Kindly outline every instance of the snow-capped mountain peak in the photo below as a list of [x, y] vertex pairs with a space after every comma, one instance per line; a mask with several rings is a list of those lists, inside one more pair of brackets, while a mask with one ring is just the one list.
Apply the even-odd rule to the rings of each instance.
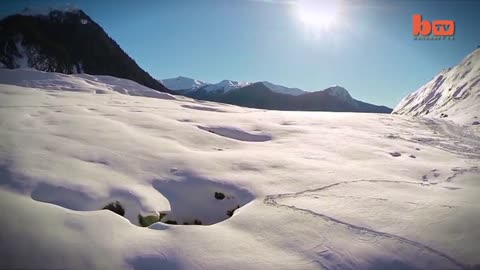
[[249, 82], [244, 82], [229, 80], [223, 80], [218, 83], [209, 85], [203, 88], [205, 90], [208, 92], [215, 91], [220, 91], [227, 92], [231, 90], [244, 87], [249, 85], [253, 83]]
[[[245, 87], [254, 83], [252, 82], [246, 82], [231, 80], [223, 80], [217, 83], [213, 84], [187, 77], [181, 76], [177, 76], [179, 77], [160, 80], [158, 81], [171, 90], [178, 91], [189, 90], [193, 91], [202, 89], [207, 92], [227, 92], [236, 89]], [[307, 92], [301, 89], [297, 88], [291, 88], [265, 81], [260, 82], [274, 92], [278, 93], [287, 94], [295, 96], [307, 93]]]
[[209, 85], [209, 83], [187, 77], [179, 76], [178, 77], [161, 80], [160, 81], [162, 84], [171, 90], [177, 91], [181, 90], [185, 90], [196, 89], [206, 85]]
[[231, 90], [244, 87], [253, 83], [247, 82], [243, 82], [231, 80], [223, 80], [215, 84], [207, 83], [203, 81], [187, 77], [179, 76], [178, 77], [169, 79], [159, 80], [161, 83], [171, 90], [178, 91], [188, 90], [193, 91], [201, 89], [209, 92], [213, 92], [218, 91], [227, 92]]

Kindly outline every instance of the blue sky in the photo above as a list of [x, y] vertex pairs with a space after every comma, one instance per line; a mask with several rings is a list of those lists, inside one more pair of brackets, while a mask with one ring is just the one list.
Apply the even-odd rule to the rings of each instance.
[[[0, 16], [16, 12], [27, 6], [34, 7], [60, 6], [70, 3], [78, 6], [103, 27], [110, 36], [143, 68], [156, 78], [163, 79], [182, 75], [210, 82], [217, 82], [224, 79], [247, 81], [270, 81], [282, 85], [310, 90], [320, 90], [334, 84], [346, 87], [354, 97], [363, 101], [393, 107], [406, 95], [420, 87], [444, 68], [455, 65], [480, 44], [480, 0], [342, 0], [337, 10], [339, 14], [328, 30], [304, 23], [298, 13], [298, 5], [274, 0], [220, 0], [94, 1], [86, 0], [70, 1], [43, 0], [45, 1], [1, 1]], [[412, 16], [417, 12], [429, 20], [446, 19], [456, 21], [456, 34], [454, 41], [415, 41], [412, 36]], [[322, 17], [324, 10], [316, 5], [311, 11]]]

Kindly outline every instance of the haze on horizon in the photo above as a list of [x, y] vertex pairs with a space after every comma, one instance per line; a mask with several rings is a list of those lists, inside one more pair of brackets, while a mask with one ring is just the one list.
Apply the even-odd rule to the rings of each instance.
[[[82, 9], [103, 27], [106, 31], [137, 63], [154, 77], [160, 79], [182, 76], [190, 77], [212, 83], [227, 79], [243, 81], [268, 81], [290, 87], [296, 87], [306, 90], [320, 90], [332, 85], [340, 85], [348, 89], [355, 98], [369, 102], [394, 107], [404, 96], [420, 87], [441, 70], [456, 64], [480, 44], [478, 39], [480, 19], [475, 12], [480, 9], [480, 1], [413, 1], [366, 0], [362, 1], [322, 0], [250, 0], [158, 1], [130, 2], [78, 0], [73, 2], [56, 0], [36, 1], [23, 0], [4, 3], [0, 6], [0, 16], [5, 16], [19, 11], [26, 7], [56, 7], [70, 3]], [[421, 14], [428, 20], [445, 19], [454, 20], [456, 24], [455, 41], [413, 41], [411, 20], [412, 14]]]

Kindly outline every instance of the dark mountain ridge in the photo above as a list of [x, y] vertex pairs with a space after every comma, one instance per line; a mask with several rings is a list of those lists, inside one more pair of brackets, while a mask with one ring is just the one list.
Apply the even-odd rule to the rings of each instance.
[[106, 75], [133, 80], [150, 88], [164, 92], [173, 93], [139, 67], [137, 63], [125, 53], [117, 43], [95, 22], [81, 10], [75, 9], [66, 11], [54, 10], [44, 15], [27, 15], [17, 14], [6, 17], [0, 20], [0, 66], [8, 68], [30, 67], [42, 71], [68, 73], [85, 73], [97, 75]]

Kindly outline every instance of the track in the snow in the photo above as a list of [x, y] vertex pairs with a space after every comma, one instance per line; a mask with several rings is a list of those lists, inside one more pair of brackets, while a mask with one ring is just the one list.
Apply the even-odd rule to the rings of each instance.
[[271, 206], [288, 209], [295, 211], [304, 213], [312, 216], [317, 217], [332, 223], [346, 227], [350, 230], [355, 231], [364, 235], [369, 234], [377, 237], [381, 237], [395, 240], [405, 244], [408, 244], [427, 251], [445, 259], [453, 264], [459, 269], [468, 269], [468, 267], [447, 254], [419, 242], [411, 240], [401, 236], [380, 231], [346, 222], [324, 214], [318, 213], [308, 209], [300, 208], [290, 205], [282, 204], [278, 202], [279, 199], [301, 197], [309, 193], [325, 190], [337, 186], [360, 182], [383, 183], [399, 183], [417, 185], [421, 185], [424, 183], [403, 181], [381, 180], [353, 180], [351, 181], [345, 181], [339, 182], [318, 188], [306, 190], [294, 193], [275, 194], [266, 196], [264, 200], [264, 203]]

